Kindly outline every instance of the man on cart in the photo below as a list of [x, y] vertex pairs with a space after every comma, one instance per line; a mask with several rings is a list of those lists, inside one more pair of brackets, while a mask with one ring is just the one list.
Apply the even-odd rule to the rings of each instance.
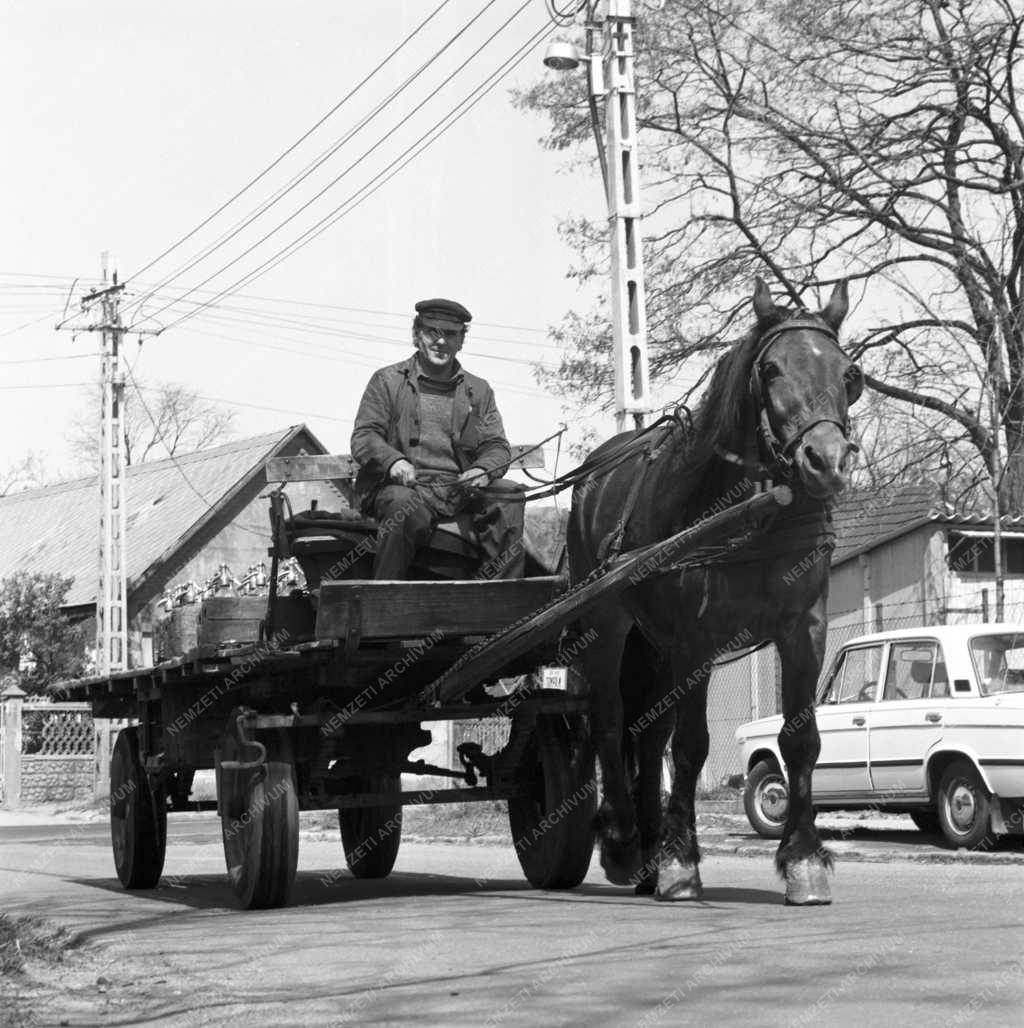
[[379, 520], [379, 528], [374, 573], [376, 579], [405, 579], [418, 549], [426, 546], [437, 523], [464, 514], [472, 515], [473, 528], [484, 557], [482, 572], [489, 578], [522, 578], [525, 556], [522, 540], [524, 509], [522, 487], [501, 477], [510, 464], [511, 452], [490, 384], [463, 369], [458, 359], [472, 314], [461, 304], [440, 297], [416, 303], [412, 332], [416, 352], [408, 359], [376, 371], [370, 379], [360, 403], [351, 440], [351, 453], [360, 467], [355, 484], [363, 512]]

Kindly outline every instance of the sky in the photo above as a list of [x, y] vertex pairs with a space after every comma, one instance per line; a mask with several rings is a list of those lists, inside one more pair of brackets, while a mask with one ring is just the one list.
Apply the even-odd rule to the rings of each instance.
[[[109, 251], [126, 288], [125, 318], [160, 335], [126, 336], [124, 349], [134, 376], [148, 385], [170, 380], [233, 406], [239, 438], [305, 422], [332, 453], [348, 452], [352, 417], [371, 371], [406, 357], [413, 304], [426, 297], [447, 296], [464, 303], [474, 315], [462, 362], [493, 384], [511, 442], [536, 442], [567, 420], [575, 438], [588, 423], [604, 438], [614, 430], [610, 414], [586, 423], [535, 381], [532, 363], [556, 364], [560, 352], [547, 334], [569, 308], [587, 309], [592, 299], [566, 277], [574, 256], [556, 232], [561, 217], [601, 214], [604, 201], [598, 170], [568, 173], [565, 156], [542, 149], [543, 121], [512, 106], [510, 90], [551, 74], [540, 63], [546, 42], [559, 35], [542, 0], [451, 0], [393, 59], [384, 60], [443, 1], [303, 2], [104, 0], [1, 1], [0, 86], [6, 99], [0, 180], [0, 470], [35, 451], [51, 478], [82, 471], [67, 438], [99, 375], [99, 335], [53, 330], [66, 312], [76, 326], [79, 296], [100, 283], [101, 251]], [[523, 61], [430, 146], [384, 182], [391, 166], [536, 35], [537, 43]], [[258, 182], [166, 256], [162, 256], [280, 157]], [[324, 230], [290, 255], [281, 251], [316, 226]], [[290, 185], [275, 204], [246, 226], [247, 218]], [[264, 264], [268, 269], [252, 282], [238, 282]], [[324, 161], [299, 183], [294, 180], [322, 156]], [[418, 71], [402, 93], [380, 105]]]

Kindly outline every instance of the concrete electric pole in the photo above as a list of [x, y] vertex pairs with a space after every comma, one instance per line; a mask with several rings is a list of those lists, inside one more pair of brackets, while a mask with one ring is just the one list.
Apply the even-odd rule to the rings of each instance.
[[[614, 401], [617, 432], [626, 430], [628, 415], [632, 415], [634, 427], [641, 429], [651, 408], [647, 347], [647, 334], [641, 227], [640, 184], [637, 141], [634, 30], [630, 0], [591, 0], [587, 5], [585, 28], [589, 100], [605, 185], [609, 224], [611, 267], [611, 304], [614, 375]], [[549, 46], [543, 62], [552, 69], [563, 71], [578, 68], [581, 59], [573, 44], [557, 40]], [[598, 127], [596, 101], [604, 99], [604, 133]]]
[[[605, 137], [611, 261], [611, 301], [615, 378], [615, 410], [617, 431], [627, 429], [627, 415], [632, 415], [635, 428], [642, 428], [651, 409], [647, 347], [647, 332], [641, 231], [640, 180], [638, 164], [635, 73], [633, 39], [634, 20], [631, 13], [630, 0], [609, 0], [605, 32], [607, 42], [603, 61], [605, 94]], [[592, 91], [595, 65], [594, 56], [589, 54]]]
[[123, 328], [120, 315], [120, 301], [124, 286], [118, 283], [116, 269], [109, 269], [109, 255], [105, 252], [102, 256], [102, 285], [81, 299], [82, 312], [94, 316], [84, 325], [66, 325], [62, 323], [56, 327], [76, 332], [100, 332], [102, 340], [102, 404], [100, 438], [100, 523], [99, 576], [96, 603], [96, 637], [97, 673], [103, 675], [129, 669], [128, 634], [126, 532], [127, 510], [124, 434], [124, 375], [120, 365]]

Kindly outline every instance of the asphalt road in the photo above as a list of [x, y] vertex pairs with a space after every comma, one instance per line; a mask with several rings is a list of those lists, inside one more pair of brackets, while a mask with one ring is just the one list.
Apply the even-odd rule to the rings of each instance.
[[858, 1024], [884, 1019], [909, 1024], [1017, 1024], [1024, 995], [1024, 866], [1018, 846], [971, 863], [950, 853], [941, 864], [888, 858], [889, 845], [872, 855], [852, 834], [831, 833], [840, 855], [831, 908], [786, 909], [765, 842], [736, 842], [749, 856], [719, 855], [734, 843], [725, 831], [704, 863], [705, 899], [697, 904], [660, 904], [604, 882], [596, 863], [582, 888], [563, 894], [529, 889], [509, 846], [405, 843], [395, 873], [384, 882], [358, 882], [339, 870], [340, 848], [333, 835], [303, 839], [294, 906], [277, 911], [233, 910], [214, 819], [207, 817], [173, 818], [165, 876], [157, 890], [128, 894], [115, 881], [105, 824], [0, 828], [0, 908], [9, 914], [42, 917], [73, 930], [76, 943], [58, 966], [30, 960], [27, 977], [2, 980], [3, 1022], [14, 1024], [308, 1025], [383, 1024], [453, 1025]]

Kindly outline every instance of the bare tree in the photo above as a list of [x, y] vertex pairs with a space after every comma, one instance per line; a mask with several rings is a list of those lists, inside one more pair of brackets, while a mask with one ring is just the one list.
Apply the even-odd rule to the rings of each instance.
[[[225, 441], [232, 433], [235, 413], [201, 398], [184, 386], [171, 383], [161, 383], [152, 387], [140, 382], [128, 387], [125, 405], [125, 457], [128, 465], [207, 448]], [[92, 390], [90, 408], [75, 420], [68, 441], [75, 447], [82, 465], [94, 472], [99, 466], [99, 422], [102, 399], [101, 387]]]
[[[909, 414], [888, 426], [887, 453], [903, 452], [909, 470], [930, 439], [934, 474], [958, 468], [952, 479], [997, 478], [1005, 507], [1024, 511], [1024, 114], [1019, 99], [1024, 9], [1016, 0], [817, 0], [680, 0], [657, 11], [640, 12], [638, 93], [645, 196], [650, 213], [645, 225], [652, 374], [669, 374], [685, 361], [724, 345], [746, 324], [751, 278], [767, 272], [791, 302], [815, 306], [815, 291], [844, 276], [863, 286], [861, 306], [851, 321], [871, 388], [908, 407]], [[607, 398], [607, 315], [600, 309], [566, 317], [560, 335], [570, 350], [553, 384], [589, 402]], [[518, 96], [520, 105], [551, 117], [547, 145], [593, 160], [586, 96], [580, 80], [549, 80]], [[582, 281], [606, 271], [605, 226], [577, 218], [562, 227], [581, 258], [572, 273]]]
[[5, 496], [11, 493], [38, 487], [46, 484], [46, 478], [41, 457], [31, 452], [24, 457], [12, 463], [0, 472], [0, 496]]

